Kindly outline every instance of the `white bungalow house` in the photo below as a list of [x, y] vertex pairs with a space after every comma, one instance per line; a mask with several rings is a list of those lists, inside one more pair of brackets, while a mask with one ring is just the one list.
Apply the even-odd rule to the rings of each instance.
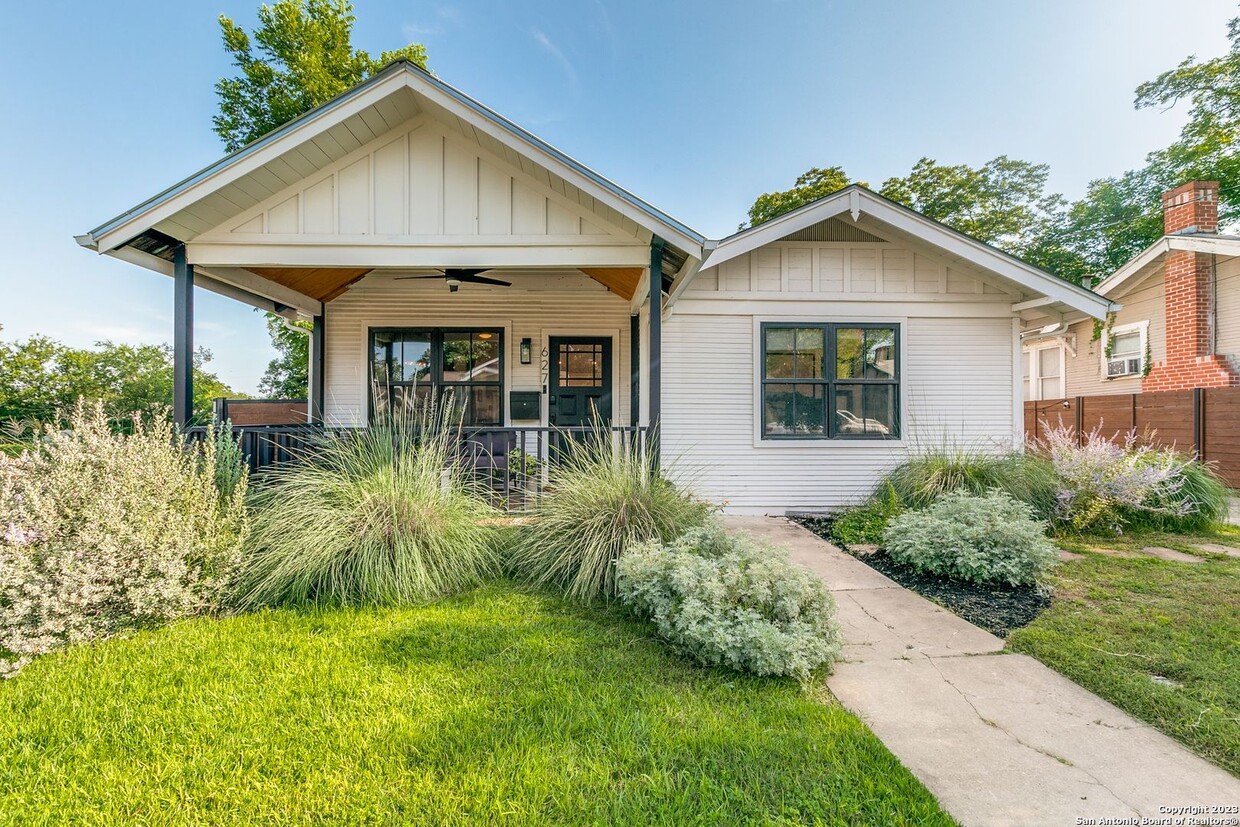
[[1022, 443], [1021, 331], [1106, 315], [1110, 302], [856, 186], [718, 242], [708, 239], [409, 62], [397, 62], [364, 83], [76, 239], [81, 245], [175, 278], [176, 416], [188, 421], [194, 286], [288, 317], [312, 318], [310, 417], [331, 427], [365, 426], [378, 406], [451, 389], [471, 427], [499, 432], [580, 425], [594, 412], [617, 426], [650, 429], [667, 467], [700, 493], [742, 514], [836, 507], [864, 496], [881, 474], [919, 446], [943, 440], [1008, 448]]

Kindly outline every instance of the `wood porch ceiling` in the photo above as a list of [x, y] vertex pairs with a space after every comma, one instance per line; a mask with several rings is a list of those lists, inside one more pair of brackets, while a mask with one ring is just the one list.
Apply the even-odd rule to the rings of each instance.
[[606, 287], [612, 292], [629, 301], [633, 299], [641, 279], [643, 268], [580, 268], [581, 272]]
[[[371, 272], [371, 268], [290, 268], [252, 267], [248, 270], [255, 274], [324, 303], [329, 302], [343, 294], [348, 287]], [[580, 268], [583, 273], [617, 295], [628, 301], [632, 300], [640, 283], [643, 269], [635, 267], [621, 268]]]
[[255, 274], [324, 303], [329, 302], [343, 294], [348, 287], [371, 272], [371, 268], [280, 268], [250, 267], [249, 270]]

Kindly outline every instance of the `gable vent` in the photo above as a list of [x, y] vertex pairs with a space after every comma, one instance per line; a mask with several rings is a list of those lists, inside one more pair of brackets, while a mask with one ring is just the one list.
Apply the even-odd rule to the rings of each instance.
[[833, 217], [800, 230], [786, 237], [786, 240], [814, 242], [882, 242], [887, 241], [863, 230]]

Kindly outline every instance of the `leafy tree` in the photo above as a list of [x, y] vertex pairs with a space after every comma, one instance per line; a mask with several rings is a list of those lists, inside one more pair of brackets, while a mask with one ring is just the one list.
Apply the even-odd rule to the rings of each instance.
[[[105, 341], [97, 343], [94, 349], [74, 349], [45, 336], [33, 336], [23, 341], [0, 342], [0, 421], [52, 421], [72, 407], [79, 398], [103, 402], [109, 416], [121, 427], [134, 412], [146, 417], [168, 416], [173, 387], [172, 350], [166, 345], [125, 345]], [[194, 354], [194, 417], [197, 422], [210, 419], [214, 397], [239, 395], [204, 368], [211, 358], [210, 352], [201, 348]]]
[[259, 8], [259, 24], [252, 36], [226, 16], [219, 17], [225, 49], [232, 57], [240, 75], [221, 79], [215, 84], [221, 110], [213, 119], [215, 132], [222, 138], [228, 151], [234, 151], [334, 97], [367, 78], [392, 61], [403, 57], [426, 69], [426, 49], [419, 43], [372, 57], [365, 51], [352, 48], [351, 37], [354, 19], [352, 5], [347, 0], [281, 0]]
[[259, 384], [260, 391], [269, 398], [284, 399], [306, 398], [308, 392], [309, 370], [309, 333], [313, 324], [303, 321], [293, 321], [288, 323], [298, 329], [291, 329], [280, 316], [268, 313], [266, 317], [267, 329], [278, 356], [269, 362], [267, 369]]
[[1028, 243], [1029, 231], [1050, 218], [1061, 205], [1059, 197], [1045, 192], [1049, 166], [1000, 156], [976, 168], [965, 165], [943, 165], [930, 158], [921, 158], [907, 176], [889, 178], [882, 186], [880, 194], [979, 240], [1017, 252]]
[[[846, 187], [850, 182], [843, 168], [838, 166], [823, 168], [813, 168], [797, 177], [794, 187], [786, 191], [766, 193], [758, 196], [748, 213], [748, 226], [758, 225]], [[744, 230], [747, 224], [741, 224], [738, 229]]]
[[1045, 240], [1048, 247], [1059, 247], [1077, 258], [1083, 273], [1097, 277], [1108, 275], [1163, 235], [1161, 193], [1192, 180], [1218, 180], [1220, 184], [1219, 219], [1224, 226], [1240, 220], [1240, 18], [1228, 22], [1229, 50], [1222, 56], [1200, 62], [1194, 56], [1136, 88], [1135, 107], [1169, 109], [1182, 101], [1189, 102], [1189, 117], [1177, 141], [1148, 155], [1144, 166], [1117, 176], [1092, 181], [1084, 198], [1072, 204], [1060, 226], [1051, 230]]
[[[1014, 254], [1028, 257], [1038, 264], [1071, 267], [1074, 273], [1080, 268], [1075, 255], [1049, 243], [1051, 229], [1063, 223], [1064, 202], [1061, 196], [1045, 192], [1048, 166], [1000, 156], [975, 169], [966, 165], [947, 166], [927, 157], [920, 159], [907, 176], [888, 178], [879, 193], [983, 241], [992, 243]], [[801, 175], [791, 190], [760, 195], [749, 210], [750, 225], [757, 225], [845, 187], [850, 183], [842, 167], [814, 168]]]
[[[220, 113], [213, 117], [214, 130], [231, 153], [358, 84], [394, 60], [406, 58], [426, 70], [427, 56], [424, 46], [416, 43], [372, 57], [366, 51], [354, 49], [350, 40], [355, 21], [352, 4], [344, 0], [279, 0], [258, 10], [259, 25], [251, 35], [225, 15], [219, 18], [225, 47], [240, 74], [219, 80], [216, 85]], [[267, 314], [267, 328], [278, 357], [270, 362], [259, 386], [263, 393], [272, 398], [300, 398], [306, 396], [308, 384], [308, 338], [284, 325], [282, 317]]]

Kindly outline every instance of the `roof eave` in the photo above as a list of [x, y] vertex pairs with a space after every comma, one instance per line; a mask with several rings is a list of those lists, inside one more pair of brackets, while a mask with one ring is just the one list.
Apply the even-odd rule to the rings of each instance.
[[701, 269], [712, 267], [809, 226], [847, 211], [852, 213], [854, 220], [867, 213], [898, 230], [923, 238], [930, 233], [937, 235], [939, 240], [928, 242], [1009, 280], [1045, 295], [1068, 307], [1096, 318], [1104, 318], [1111, 304], [1106, 298], [1055, 276], [882, 196], [860, 185], [853, 185], [764, 223], [739, 232], [720, 241], [705, 257]]
[[[411, 75], [421, 83], [428, 84], [449, 99], [567, 169], [644, 218], [636, 222], [684, 250], [691, 257], [700, 259], [705, 237], [519, 126], [407, 60], [402, 59], [392, 63], [362, 83], [217, 161], [76, 239], [80, 245], [102, 251], [120, 246], [150, 227], [137, 227], [142, 220], [180, 196], [254, 157], [264, 153], [290, 136], [308, 127], [314, 122], [347, 105], [370, 96], [382, 97], [387, 92], [374, 92], [396, 77], [406, 78]], [[156, 225], [163, 218], [145, 222]]]

